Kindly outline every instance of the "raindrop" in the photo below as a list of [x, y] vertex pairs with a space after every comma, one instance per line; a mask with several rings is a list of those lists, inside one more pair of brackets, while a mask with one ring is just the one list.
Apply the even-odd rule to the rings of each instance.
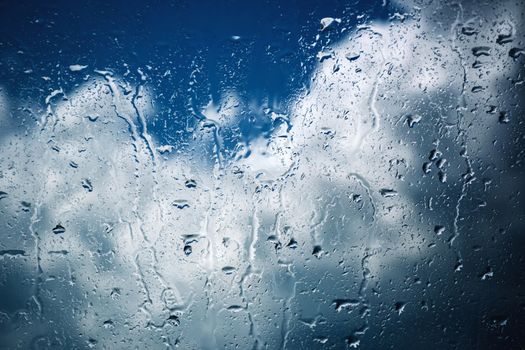
[[360, 54], [358, 53], [347, 53], [345, 56], [346, 59], [350, 61], [350, 62], [355, 61], [360, 58]]
[[423, 172], [426, 174], [430, 173], [431, 169], [431, 167], [432, 163], [430, 162], [425, 162], [422, 167]]
[[326, 17], [326, 18], [321, 19], [320, 24], [321, 24], [321, 28], [320, 30], [322, 31], [328, 28], [334, 23], [340, 23], [341, 21], [341, 19], [337, 18]]
[[236, 270], [236, 268], [231, 266], [226, 266], [222, 268], [223, 273], [227, 275], [229, 275], [233, 274]]
[[439, 171], [438, 174], [438, 178], [441, 183], [445, 183], [447, 180], [447, 176], [445, 172], [441, 171]]
[[78, 72], [83, 70], [87, 68], [89, 66], [85, 65], [75, 64], [69, 66], [69, 70], [73, 72]]
[[436, 149], [435, 149], [431, 150], [431, 151], [428, 159], [432, 161], [436, 160], [441, 157], [442, 153]]
[[57, 224], [52, 230], [54, 234], [63, 234], [66, 230], [61, 224]]
[[496, 43], [500, 45], [501, 45], [512, 42], [512, 34], [510, 33], [504, 33], [506, 34], [501, 34], [497, 36]]
[[88, 191], [88, 192], [92, 192], [93, 191], [93, 187], [91, 181], [89, 179], [86, 179], [82, 180], [82, 187]]
[[191, 245], [185, 245], [183, 249], [185, 255], [188, 256], [192, 253], [192, 249]]
[[172, 202], [172, 206], [177, 207], [175, 208], [182, 209], [189, 208], [190, 206], [188, 201], [187, 200], [179, 199], [180, 200], [175, 200]]
[[297, 245], [297, 241], [293, 238], [292, 237], [287, 245], [290, 249], [296, 249], [298, 244]]
[[507, 112], [503, 111], [499, 113], [498, 122], [501, 124], [506, 124], [510, 122], [510, 119]]
[[394, 304], [394, 308], [396, 312], [397, 311], [399, 316], [402, 312], [404, 312], [405, 306], [406, 308], [406, 303], [404, 302], [397, 302]]
[[478, 33], [478, 31], [474, 28], [470, 26], [466, 25], [464, 26], [463, 26], [461, 30], [462, 34], [469, 36], [471, 36]]
[[422, 118], [420, 115], [409, 115], [406, 120], [409, 127], [412, 128], [412, 127], [420, 122]]
[[316, 245], [313, 247], [312, 256], [313, 254], [316, 258], [320, 259], [323, 254], [323, 251], [321, 246], [320, 245]]
[[381, 195], [382, 196], [386, 198], [390, 197], [394, 197], [398, 195], [398, 192], [392, 189], [388, 189], [384, 188], [385, 189], [380, 189], [379, 192]]
[[440, 235], [444, 233], [445, 231], [445, 227], [441, 225], [436, 225], [434, 228], [434, 232], [436, 235]]
[[482, 56], [490, 56], [491, 50], [491, 48], [486, 46], [480, 46], [472, 48], [472, 54], [477, 57]]
[[28, 212], [29, 212], [29, 211], [31, 207], [31, 203], [24, 201], [21, 202], [22, 209], [23, 211]]
[[509, 52], [509, 56], [513, 58], [513, 59], [517, 59], [520, 56], [524, 54], [525, 54], [525, 50], [524, 50], [520, 48], [512, 48]]
[[173, 326], [179, 326], [180, 324], [180, 320], [178, 316], [176, 315], [170, 315], [168, 318], [167, 322]]
[[185, 181], [185, 186], [188, 188], [196, 188], [197, 186], [197, 182], [194, 180], [190, 179]]

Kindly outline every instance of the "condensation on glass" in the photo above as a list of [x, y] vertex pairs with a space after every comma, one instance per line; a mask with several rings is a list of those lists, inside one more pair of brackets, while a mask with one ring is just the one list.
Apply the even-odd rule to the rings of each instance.
[[337, 349], [356, 348], [517, 349], [525, 347], [524, 202], [524, 3], [520, 1], [464, 2], [414, 1], [378, 2], [215, 3], [131, 4], [56, 5], [0, 3], [0, 261], [0, 349]]

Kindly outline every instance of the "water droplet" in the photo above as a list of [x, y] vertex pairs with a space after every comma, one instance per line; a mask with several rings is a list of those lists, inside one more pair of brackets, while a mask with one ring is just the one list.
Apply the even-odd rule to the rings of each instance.
[[72, 161], [71, 160], [69, 164], [70, 166], [70, 167], [74, 168], [78, 168], [78, 164], [76, 162]]
[[320, 343], [320, 344], [324, 344], [327, 343], [328, 339], [327, 337], [323, 336], [318, 336], [314, 338], [314, 341]]
[[346, 59], [350, 61], [350, 62], [355, 61], [360, 58], [360, 54], [358, 53], [347, 53], [345, 56]]
[[476, 93], [483, 91], [485, 89], [481, 86], [474, 86], [471, 90], [471, 92]]
[[288, 248], [292, 249], [296, 249], [298, 244], [297, 245], [297, 241], [293, 238], [292, 237], [287, 245]]
[[335, 299], [334, 301], [333, 299], [332, 305], [334, 305], [337, 312], [340, 312], [342, 309], [347, 308], [355, 307], [359, 305], [359, 300], [353, 299]]
[[404, 302], [397, 302], [394, 304], [394, 308], [396, 312], [397, 311], [399, 316], [402, 312], [404, 312], [405, 306], [406, 308], [406, 303]]
[[94, 122], [98, 120], [97, 119], [100, 117], [96, 115], [90, 115], [87, 117], [90, 122]]
[[516, 59], [520, 56], [524, 54], [525, 54], [525, 50], [520, 48], [512, 48], [509, 52], [509, 56], [514, 59]]
[[500, 45], [501, 45], [512, 42], [512, 34], [510, 33], [506, 33], [498, 35], [497, 40], [496, 38], [496, 43]]
[[31, 203], [25, 201], [21, 201], [22, 210], [26, 212], [29, 212], [31, 207]]
[[186, 180], [185, 185], [188, 188], [196, 188], [197, 186], [197, 182], [195, 180], [189, 179], [190, 180]]
[[180, 324], [180, 320], [178, 316], [173, 314], [169, 316], [167, 322], [173, 326], [179, 326]]
[[328, 28], [334, 23], [340, 23], [341, 21], [341, 19], [337, 18], [326, 17], [326, 18], [321, 19], [320, 23], [321, 25], [321, 29], [319, 30], [323, 31]]
[[486, 46], [480, 46], [472, 48], [472, 54], [477, 57], [482, 56], [490, 56], [491, 52], [491, 48]]
[[192, 249], [191, 245], [185, 245], [183, 249], [185, 255], [188, 256], [192, 253]]
[[63, 234], [66, 230], [61, 224], [57, 224], [52, 230], [54, 234]]
[[434, 232], [436, 235], [440, 235], [444, 233], [445, 231], [445, 227], [441, 225], [436, 225], [434, 228]]
[[447, 176], [445, 172], [441, 171], [439, 171], [438, 174], [438, 178], [441, 183], [445, 183], [447, 180]]
[[507, 112], [503, 111], [499, 113], [498, 122], [501, 124], [506, 124], [510, 122], [510, 119]]
[[423, 172], [426, 174], [430, 173], [432, 164], [431, 162], [425, 162], [422, 167]]
[[422, 117], [419, 115], [409, 115], [406, 120], [409, 127], [411, 128], [422, 120]]
[[74, 64], [69, 66], [69, 70], [72, 72], [78, 72], [83, 70], [87, 68], [89, 66], [87, 65]]
[[429, 160], [434, 161], [441, 157], [442, 153], [436, 149], [432, 149], [428, 158]]
[[26, 256], [26, 252], [24, 250], [14, 249], [8, 249], [6, 250], [0, 250], [0, 256], [14, 257], [19, 256]]
[[180, 200], [175, 200], [172, 202], [172, 206], [174, 206], [179, 209], [183, 209], [191, 207], [190, 206], [188, 201], [183, 199], [178, 199]]
[[483, 273], [479, 275], [480, 279], [483, 280], [487, 280], [493, 277], [494, 274], [492, 269], [489, 265], [489, 267], [487, 267]]
[[91, 181], [89, 179], [86, 179], [82, 180], [82, 187], [88, 191], [88, 192], [92, 192], [93, 191], [93, 187]]
[[229, 275], [233, 274], [236, 270], [236, 268], [231, 266], [226, 266], [222, 268], [223, 273], [227, 275]]
[[478, 33], [478, 32], [475, 28], [471, 26], [466, 25], [464, 26], [463, 26], [461, 30], [462, 34], [469, 36], [471, 36]]
[[0, 191], [0, 200], [5, 198], [9, 195], [5, 192], [3, 191]]
[[324, 252], [323, 251], [321, 246], [320, 245], [316, 245], [313, 247], [312, 256], [313, 254], [316, 258], [320, 259]]
[[346, 338], [345, 341], [349, 348], [358, 348], [360, 344], [360, 340], [354, 336], [350, 336]]
[[392, 189], [390, 189], [382, 188], [384, 189], [380, 189], [379, 192], [381, 195], [382, 196], [386, 198], [390, 197], [394, 197], [398, 195], [398, 192]]
[[98, 342], [96, 339], [90, 338], [89, 337], [88, 343], [88, 347], [91, 348], [95, 348]]
[[245, 309], [242, 306], [238, 305], [232, 305], [226, 308], [228, 309], [226, 310], [234, 312], [239, 312]]

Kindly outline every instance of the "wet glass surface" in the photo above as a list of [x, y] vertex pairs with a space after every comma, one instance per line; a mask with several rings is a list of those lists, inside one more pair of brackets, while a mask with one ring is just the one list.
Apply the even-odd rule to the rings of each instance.
[[218, 1], [49, 3], [0, 1], [0, 349], [391, 349], [525, 349], [525, 295], [524, 124], [525, 4], [521, 1], [461, 2], [419, 1], [328, 1]]

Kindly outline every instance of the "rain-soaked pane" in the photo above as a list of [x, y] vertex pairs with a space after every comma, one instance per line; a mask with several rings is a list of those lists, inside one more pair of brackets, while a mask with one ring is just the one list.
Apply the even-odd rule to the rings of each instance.
[[525, 7], [523, 0], [459, 1], [406, 0], [180, 1], [0, 1], [0, 349], [525, 349], [525, 198], [524, 139]]

